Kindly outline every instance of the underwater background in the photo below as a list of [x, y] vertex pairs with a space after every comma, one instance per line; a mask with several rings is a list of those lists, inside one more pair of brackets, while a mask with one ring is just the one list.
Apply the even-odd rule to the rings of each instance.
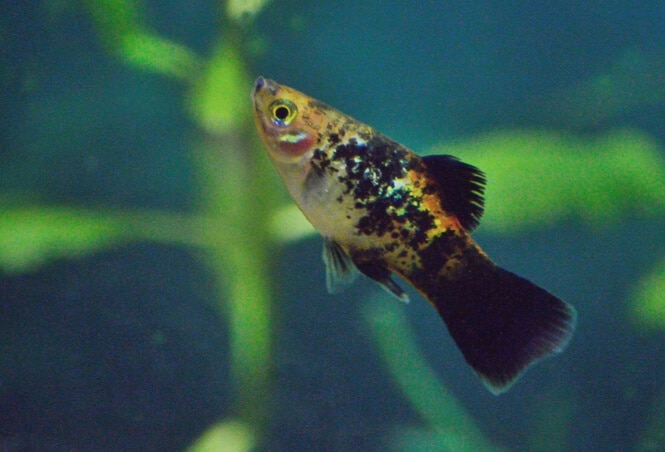
[[[271, 1], [1, 0], [0, 23], [0, 449], [4, 451], [425, 450], [447, 451], [508, 450], [665, 450], [665, 26], [665, 7], [659, 2], [467, 2]], [[401, 306], [365, 278], [341, 294], [327, 294], [320, 239], [293, 205], [257, 137], [251, 116], [250, 89], [258, 74], [292, 86], [368, 124], [420, 154], [449, 153], [481, 168], [487, 175], [486, 212], [474, 237], [498, 264], [537, 283], [577, 308], [578, 329], [566, 351], [531, 368], [509, 392], [497, 397], [489, 393], [465, 363], [433, 308], [409, 288], [412, 303]]]

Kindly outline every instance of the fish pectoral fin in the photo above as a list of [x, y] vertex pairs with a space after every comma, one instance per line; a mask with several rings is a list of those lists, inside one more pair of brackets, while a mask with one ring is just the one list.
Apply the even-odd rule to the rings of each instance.
[[342, 249], [340, 245], [331, 238], [325, 237], [323, 248], [323, 258], [326, 268], [326, 282], [329, 293], [335, 293], [339, 292], [352, 283], [356, 278], [358, 274], [358, 270], [351, 257]]
[[391, 277], [393, 273], [381, 264], [373, 262], [365, 262], [356, 264], [357, 269], [363, 274], [378, 283], [381, 288], [399, 300], [407, 304], [410, 300], [408, 295]]
[[437, 183], [441, 191], [441, 207], [446, 211], [455, 215], [464, 229], [471, 231], [477, 226], [484, 209], [483, 203], [484, 187], [486, 181], [484, 173], [476, 167], [465, 163], [450, 155], [431, 155], [422, 158], [429, 176]]

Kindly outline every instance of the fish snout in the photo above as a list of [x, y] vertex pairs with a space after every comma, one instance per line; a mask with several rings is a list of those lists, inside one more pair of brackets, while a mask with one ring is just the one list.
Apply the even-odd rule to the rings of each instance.
[[263, 76], [259, 76], [255, 81], [253, 94], [255, 95], [259, 93], [263, 88], [267, 89], [270, 94], [274, 96], [277, 93], [278, 87], [277, 83], [269, 79], [264, 78]]
[[263, 76], [259, 76], [256, 80], [255, 82], [254, 91], [255, 94], [265, 85], [266, 81]]

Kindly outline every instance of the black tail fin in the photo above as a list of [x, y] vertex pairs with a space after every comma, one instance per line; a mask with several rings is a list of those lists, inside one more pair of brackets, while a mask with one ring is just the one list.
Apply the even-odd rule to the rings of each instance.
[[549, 355], [563, 350], [572, 336], [576, 320], [576, 314], [574, 308], [523, 278], [496, 266], [489, 262], [459, 279], [452, 281], [442, 279], [433, 290], [428, 290], [429, 297], [443, 319], [466, 360], [480, 377], [491, 392], [499, 394], [507, 390], [530, 365]]

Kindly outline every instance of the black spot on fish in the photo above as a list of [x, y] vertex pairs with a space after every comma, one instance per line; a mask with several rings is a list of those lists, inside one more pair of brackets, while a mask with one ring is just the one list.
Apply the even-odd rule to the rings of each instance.
[[411, 203], [406, 205], [404, 215], [406, 219], [412, 226], [412, 230], [407, 239], [407, 243], [412, 249], [417, 249], [427, 242], [428, 238], [428, 232], [436, 227], [435, 218], [429, 211], [423, 209], [418, 205]]
[[327, 157], [327, 155], [324, 150], [319, 149], [315, 149], [312, 154], [312, 157], [310, 161], [310, 164], [317, 176], [322, 177], [325, 173], [326, 168], [330, 165], [330, 161]]
[[309, 171], [305, 180], [304, 185], [306, 191], [312, 191], [317, 189], [323, 180], [327, 172], [333, 172], [337, 169], [330, 167], [331, 161], [327, 156], [326, 152], [321, 149], [315, 149], [312, 154], [312, 158], [310, 160], [310, 165], [313, 171]]
[[436, 276], [442, 274], [452, 278], [459, 270], [456, 266], [461, 264], [464, 268], [486, 265], [486, 258], [473, 246], [469, 244], [466, 237], [453, 230], [447, 230], [432, 240], [427, 247], [417, 251], [417, 254], [420, 259], [420, 266], [414, 273], [414, 278], [425, 284], [434, 283], [439, 278]]
[[373, 133], [360, 130], [357, 133], [358, 137], [364, 141], [366, 142], [370, 142], [374, 138]]
[[353, 194], [355, 199], [361, 199], [365, 200], [369, 198], [384, 195], [388, 189], [393, 187], [395, 179], [404, 177], [411, 164], [408, 151], [399, 145], [383, 137], [374, 137], [367, 144], [358, 142], [354, 137], [346, 143], [337, 145], [332, 155], [332, 159], [343, 163], [346, 168], [348, 180], [353, 183]]
[[368, 249], [361, 249], [353, 250], [351, 253], [353, 261], [356, 265], [356, 266], [363, 267], [367, 264], [371, 264], [381, 266], [385, 266], [384, 257], [385, 252], [379, 248], [370, 248]]
[[422, 268], [437, 273], [454, 254], [457, 254], [467, 246], [464, 238], [459, 236], [454, 230], [447, 230], [432, 240], [429, 245], [418, 252], [421, 262]]
[[394, 223], [395, 215], [389, 211], [390, 205], [389, 199], [385, 198], [378, 198], [365, 204], [366, 215], [360, 218], [356, 226], [360, 234], [367, 235], [375, 234], [380, 237], [389, 232], [392, 232], [395, 227]]
[[354, 138], [335, 146], [331, 154], [331, 160], [340, 162], [346, 171], [338, 175], [338, 181], [344, 185], [344, 194], [353, 196], [354, 208], [365, 211], [356, 224], [357, 233], [361, 235], [375, 235], [380, 237], [387, 233], [396, 236], [400, 235], [408, 241], [407, 245], [416, 249], [426, 242], [428, 231], [435, 227], [434, 218], [428, 211], [420, 208], [421, 198], [414, 197], [410, 189], [405, 187], [395, 188], [395, 180], [405, 177], [407, 172], [422, 165], [419, 158], [413, 155], [400, 145], [381, 135], [373, 135], [367, 143], [360, 142]]
[[328, 110], [332, 109], [328, 106], [328, 105], [322, 102], [316, 100], [313, 100], [309, 101], [308, 106], [313, 109]]

